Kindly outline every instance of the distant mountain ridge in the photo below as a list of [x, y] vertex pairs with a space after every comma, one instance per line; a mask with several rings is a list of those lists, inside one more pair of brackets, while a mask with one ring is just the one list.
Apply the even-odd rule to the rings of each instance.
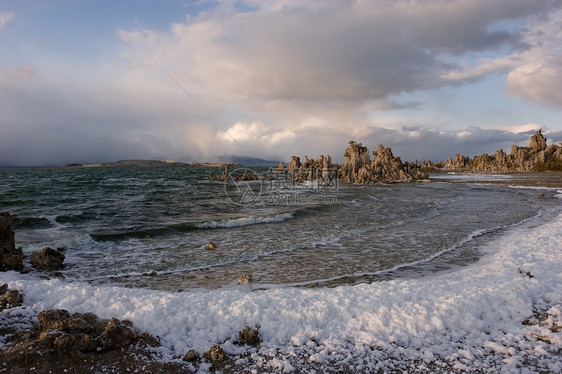
[[235, 164], [239, 164], [245, 166], [278, 166], [281, 161], [269, 160], [254, 157], [246, 156], [233, 156], [223, 155], [219, 157], [219, 161], [224, 163]]
[[223, 167], [227, 164], [222, 162], [218, 163], [198, 162], [189, 163], [170, 160], [136, 160], [123, 160], [112, 162], [107, 163], [89, 164], [70, 164], [62, 167], [67, 168], [84, 168], [107, 167], [175, 167], [179, 166], [196, 167]]

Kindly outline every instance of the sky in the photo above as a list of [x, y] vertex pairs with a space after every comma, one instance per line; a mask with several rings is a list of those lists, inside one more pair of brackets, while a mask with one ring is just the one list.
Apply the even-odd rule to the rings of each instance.
[[503, 149], [508, 153], [512, 144], [527, 145], [532, 134], [541, 128], [549, 144], [562, 142], [562, 19], [562, 0], [547, 0], [305, 1], [280, 0], [214, 1], [165, 1], [0, 0], [0, 166], [39, 166], [107, 162], [125, 159], [146, 159], [214, 162], [227, 155], [289, 161], [291, 155], [314, 158], [327, 154], [340, 163], [349, 140], [354, 140], [373, 150], [382, 143], [404, 160], [444, 160], [458, 153], [471, 156]]

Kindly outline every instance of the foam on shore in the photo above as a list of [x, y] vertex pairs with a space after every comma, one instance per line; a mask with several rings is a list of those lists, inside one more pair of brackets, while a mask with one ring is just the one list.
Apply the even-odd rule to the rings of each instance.
[[[480, 249], [486, 255], [477, 263], [468, 267], [413, 280], [405, 279], [333, 288], [282, 288], [250, 292], [246, 288], [175, 293], [110, 286], [99, 286], [56, 279], [44, 280], [14, 272], [0, 273], [0, 283], [8, 283], [12, 289], [22, 289], [25, 306], [0, 312], [0, 323], [6, 323], [9, 314], [27, 315], [31, 320], [42, 309], [63, 308], [73, 312], [93, 312], [104, 318], [131, 319], [137, 327], [160, 337], [162, 345], [158, 350], [162, 360], [176, 360], [190, 349], [203, 353], [213, 344], [220, 344], [229, 355], [241, 355], [237, 363], [257, 370], [264, 369], [290, 372], [298, 368], [307, 373], [312, 363], [331, 370], [366, 371], [401, 369], [410, 371], [553, 372], [562, 372], [560, 353], [562, 346], [561, 333], [550, 327], [562, 324], [562, 214], [543, 224], [540, 217], [510, 230]], [[238, 333], [245, 325], [260, 326], [261, 347], [257, 348], [235, 345]], [[533, 316], [542, 313], [547, 317], [545, 321], [532, 320]], [[530, 317], [532, 322], [523, 324]]]

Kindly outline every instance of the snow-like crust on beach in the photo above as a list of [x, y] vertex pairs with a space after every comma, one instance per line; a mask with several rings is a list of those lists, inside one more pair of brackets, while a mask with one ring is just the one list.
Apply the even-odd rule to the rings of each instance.
[[[485, 256], [477, 263], [468, 267], [417, 279], [398, 280], [332, 288], [281, 288], [251, 292], [243, 287], [236, 289], [173, 293], [153, 290], [91, 285], [77, 282], [70, 283], [59, 279], [43, 280], [13, 272], [0, 274], [0, 283], [8, 283], [12, 289], [22, 289], [25, 296], [25, 306], [0, 313], [0, 324], [8, 314], [26, 315], [33, 319], [40, 309], [64, 308], [72, 312], [93, 312], [105, 318], [131, 319], [137, 327], [161, 337], [160, 357], [164, 360], [178, 359], [191, 348], [201, 353], [217, 342], [231, 355], [238, 354], [237, 364], [259, 371], [291, 372], [298, 368], [301, 372], [362, 372], [406, 370], [410, 372], [463, 371], [496, 372], [562, 372], [561, 334], [550, 329], [553, 324], [560, 325], [562, 313], [562, 214], [545, 223], [539, 224], [539, 218], [513, 229], [481, 248]], [[256, 348], [234, 344], [239, 332], [245, 325], [260, 326], [261, 347]], [[539, 323], [521, 323], [537, 314], [548, 312], [548, 319]]]

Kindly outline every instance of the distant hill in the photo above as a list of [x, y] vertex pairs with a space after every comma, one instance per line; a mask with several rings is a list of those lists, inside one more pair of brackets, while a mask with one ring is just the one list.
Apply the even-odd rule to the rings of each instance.
[[245, 166], [273, 166], [277, 167], [281, 161], [268, 160], [259, 158], [244, 156], [230, 156], [224, 155], [219, 157], [219, 161], [225, 163], [235, 164], [239, 164]]
[[119, 161], [106, 163], [92, 164], [70, 164], [63, 167], [68, 168], [82, 168], [105, 167], [158, 167], [162, 166], [167, 167], [181, 166], [196, 167], [224, 167], [226, 163], [208, 163], [204, 162], [198, 163], [190, 163], [180, 162], [168, 160], [121, 160]]

